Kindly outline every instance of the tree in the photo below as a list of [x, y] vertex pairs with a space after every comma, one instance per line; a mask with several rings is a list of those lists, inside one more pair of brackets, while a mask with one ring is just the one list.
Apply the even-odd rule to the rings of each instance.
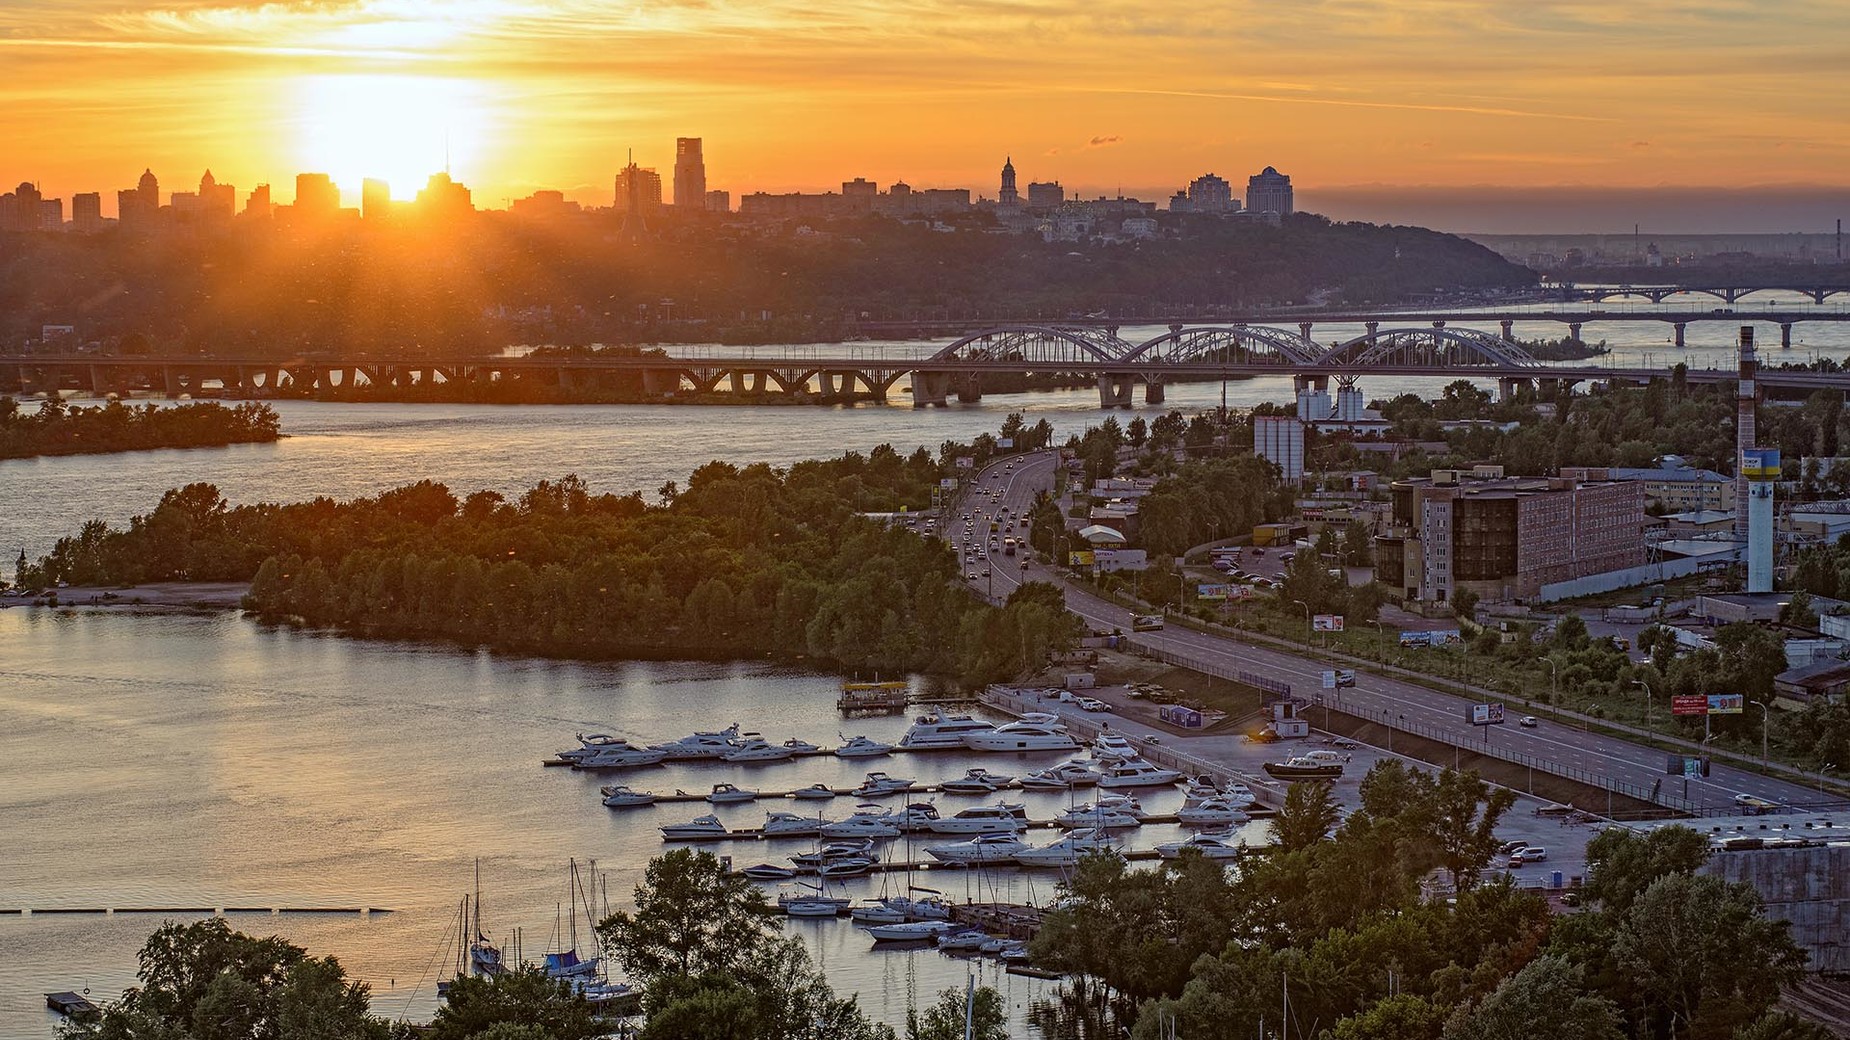
[[1340, 808], [1335, 800], [1329, 783], [1318, 781], [1300, 781], [1290, 785], [1283, 806], [1274, 821], [1274, 833], [1279, 846], [1287, 852], [1309, 848], [1327, 839], [1340, 818]]
[[635, 891], [635, 912], [617, 911], [599, 925], [600, 937], [632, 977], [648, 984], [665, 975], [692, 976], [735, 969], [761, 952], [773, 941], [777, 929], [768, 916], [769, 902], [763, 891], [742, 876], [729, 876], [713, 854], [683, 848], [652, 859]]
[[431, 1040], [474, 1040], [491, 1029], [507, 1026], [521, 1026], [539, 1030], [549, 1040], [584, 1040], [602, 1033], [589, 1004], [563, 981], [550, 978], [541, 967], [524, 966], [493, 976], [459, 976], [450, 982], [446, 999], [433, 1019], [427, 1037]]
[[1582, 969], [1559, 956], [1542, 956], [1502, 983], [1478, 1006], [1460, 1008], [1449, 1021], [1443, 1035], [1444, 1040], [1533, 1040], [1537, 1025], [1544, 1022], [1549, 1040], [1622, 1040], [1618, 1008], [1611, 1000], [1584, 991]]
[[1445, 1022], [1445, 1010], [1421, 997], [1409, 994], [1397, 994], [1377, 1002], [1363, 1013], [1342, 1019], [1327, 1035], [1327, 1040], [1436, 1040]]
[[1587, 845], [1588, 874], [1583, 892], [1588, 899], [1611, 911], [1623, 913], [1658, 879], [1677, 874], [1692, 874], [1706, 862], [1710, 854], [1707, 838], [1690, 827], [1661, 827], [1642, 835], [1616, 826], [1602, 831]]
[[1722, 626], [1715, 634], [1716, 648], [1721, 657], [1725, 687], [1741, 691], [1754, 700], [1769, 704], [1772, 698], [1774, 678], [1787, 668], [1783, 638], [1769, 629], [1750, 623], [1735, 623]]
[[1787, 1012], [1775, 1010], [1766, 1013], [1752, 1023], [1733, 1032], [1732, 1040], [1837, 1040], [1838, 1034], [1819, 1024]]
[[1148, 425], [1142, 416], [1134, 417], [1127, 427], [1126, 432], [1129, 445], [1136, 449], [1141, 449], [1148, 439], [1149, 434]]
[[1553, 648], [1561, 650], [1576, 650], [1585, 648], [1589, 640], [1588, 630], [1585, 621], [1576, 614], [1570, 613], [1563, 616], [1556, 626], [1553, 638]]
[[[909, 1009], [906, 1040], [964, 1040], [967, 1036], [979, 1040], [1008, 1040], [1006, 1006], [999, 992], [988, 986], [976, 987], [972, 996], [949, 987], [941, 991], [936, 1002], [920, 1012]], [[967, 1018], [973, 1029], [966, 1031]]]

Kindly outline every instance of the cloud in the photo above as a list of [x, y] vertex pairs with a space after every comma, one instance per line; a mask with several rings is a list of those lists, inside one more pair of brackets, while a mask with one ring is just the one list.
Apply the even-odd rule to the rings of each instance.
[[1090, 148], [1099, 148], [1108, 147], [1120, 143], [1123, 137], [1116, 135], [1091, 137], [1087, 145]]

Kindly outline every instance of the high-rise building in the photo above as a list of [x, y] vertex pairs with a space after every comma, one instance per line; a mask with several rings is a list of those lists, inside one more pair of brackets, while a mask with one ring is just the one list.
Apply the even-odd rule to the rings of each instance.
[[298, 223], [329, 220], [335, 216], [340, 206], [340, 193], [328, 174], [322, 173], [301, 173], [296, 176], [296, 194], [294, 204], [294, 217]]
[[136, 188], [117, 191], [119, 225], [126, 229], [142, 229], [153, 225], [159, 214], [160, 203], [158, 181], [149, 169], [142, 174]]
[[729, 192], [724, 190], [707, 190], [705, 197], [705, 209], [710, 212], [723, 213], [731, 213], [731, 197]]
[[1038, 212], [1050, 211], [1056, 209], [1065, 201], [1063, 188], [1059, 182], [1032, 182], [1028, 185], [1027, 204], [1029, 209]]
[[1021, 206], [1021, 198], [1017, 190], [1016, 175], [1011, 156], [1006, 158], [1001, 174], [1001, 181], [998, 199], [998, 208], [1012, 209]]
[[707, 196], [706, 179], [701, 138], [677, 138], [674, 177], [674, 204], [677, 208], [695, 210], [706, 208]]
[[14, 191], [0, 196], [0, 230], [15, 231], [39, 230], [43, 226], [42, 196], [36, 186], [28, 182], [21, 182]]
[[229, 221], [235, 214], [236, 195], [234, 186], [227, 184], [219, 184], [209, 169], [202, 175], [197, 196], [196, 210], [199, 218], [208, 221]]
[[419, 215], [426, 219], [453, 220], [468, 216], [474, 212], [471, 190], [453, 179], [448, 172], [440, 172], [430, 176], [425, 187], [417, 195], [416, 204]]
[[1277, 220], [1294, 212], [1293, 191], [1289, 176], [1281, 174], [1272, 166], [1267, 166], [1262, 172], [1249, 178], [1246, 194], [1246, 210], [1251, 214]]
[[273, 207], [271, 199], [270, 186], [266, 184], [261, 184], [254, 188], [248, 197], [243, 211], [244, 217], [267, 220], [273, 216]]
[[640, 167], [632, 161], [620, 171], [615, 178], [614, 207], [619, 212], [627, 213], [634, 212], [644, 216], [651, 214], [662, 205], [662, 179], [654, 169]]
[[389, 217], [392, 206], [388, 181], [375, 178], [365, 178], [362, 185], [362, 218], [367, 221], [380, 221]]
[[72, 217], [74, 230], [80, 233], [89, 234], [101, 231], [104, 227], [101, 211], [101, 193], [76, 193], [72, 198]]
[[1192, 181], [1187, 190], [1189, 210], [1196, 213], [1219, 214], [1237, 212], [1241, 206], [1233, 197], [1232, 184], [1210, 172]]
[[1254, 453], [1278, 465], [1284, 480], [1295, 482], [1303, 476], [1305, 439], [1303, 422], [1298, 416], [1253, 416]]

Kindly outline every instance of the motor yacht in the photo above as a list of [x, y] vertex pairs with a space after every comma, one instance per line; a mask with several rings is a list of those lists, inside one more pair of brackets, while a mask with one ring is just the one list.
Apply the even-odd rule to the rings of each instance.
[[1106, 732], [1101, 734], [1090, 744], [1093, 757], [1103, 763], [1118, 763], [1139, 757], [1140, 751], [1123, 735]]
[[1112, 851], [1115, 846], [1111, 837], [1107, 832], [1091, 829], [1074, 831], [1051, 843], [1023, 850], [1016, 854], [1015, 859], [1018, 864], [1029, 867], [1075, 867], [1085, 855]]
[[755, 800], [758, 796], [758, 792], [739, 788], [729, 783], [719, 783], [714, 785], [710, 793], [704, 799], [711, 804], [728, 804], [744, 802]]
[[899, 836], [901, 829], [882, 811], [873, 811], [863, 808], [844, 820], [826, 824], [820, 828], [821, 836], [827, 838], [891, 838]]
[[791, 857], [793, 863], [803, 867], [814, 867], [826, 862], [837, 860], [871, 855], [874, 843], [871, 839], [829, 842], [814, 852], [798, 854]]
[[683, 760], [716, 759], [734, 748], [740, 729], [738, 722], [724, 730], [711, 732], [698, 732], [676, 741], [650, 746], [652, 750], [664, 751], [668, 760]]
[[961, 811], [951, 817], [932, 821], [929, 826], [932, 832], [938, 834], [968, 834], [1017, 833], [1027, 828], [1025, 822], [1015, 814], [1009, 805], [971, 807]]
[[1018, 721], [987, 731], [967, 733], [963, 738], [965, 746], [972, 750], [990, 752], [1012, 751], [1017, 752], [1060, 751], [1077, 750], [1080, 744], [1057, 723], [1025, 722]]
[[582, 770], [597, 770], [630, 768], [655, 765], [664, 761], [670, 756], [667, 752], [656, 749], [635, 747], [620, 741], [577, 760], [573, 767]]
[[1156, 850], [1163, 859], [1175, 859], [1192, 850], [1211, 860], [1229, 860], [1239, 858], [1242, 854], [1242, 847], [1219, 837], [1203, 834], [1196, 834], [1184, 840], [1157, 845]]
[[817, 869], [818, 876], [823, 879], [832, 879], [863, 876], [871, 872], [878, 861], [869, 857], [851, 857], [822, 864]]
[[798, 872], [791, 868], [766, 863], [744, 868], [741, 872], [747, 878], [758, 881], [785, 880], [795, 877]]
[[877, 942], [929, 941], [940, 935], [952, 930], [957, 927], [945, 921], [925, 921], [891, 924], [878, 924], [867, 926], [867, 933]]
[[897, 747], [908, 750], [927, 750], [960, 749], [966, 747], [965, 736], [995, 730], [993, 724], [962, 714], [944, 714], [932, 713], [918, 718], [901, 739]]
[[1142, 818], [1132, 805], [1102, 801], [1098, 804], [1086, 803], [1063, 812], [1055, 817], [1055, 825], [1066, 828], [1109, 830], [1133, 829], [1142, 825]]
[[781, 746], [790, 750], [793, 755], [806, 756], [819, 754], [822, 750], [818, 745], [795, 737], [785, 740]]
[[983, 834], [967, 841], [941, 845], [926, 846], [924, 851], [933, 858], [941, 862], [959, 864], [1008, 862], [1015, 860], [1016, 854], [1032, 847], [1013, 833]]
[[1178, 822], [1185, 826], [1225, 826], [1246, 823], [1252, 818], [1247, 813], [1230, 802], [1217, 799], [1209, 799], [1190, 805], [1184, 805], [1177, 813]]
[[792, 797], [797, 799], [808, 800], [822, 800], [836, 798], [836, 792], [825, 784], [819, 782], [793, 792]]
[[697, 818], [689, 823], [664, 825], [660, 828], [665, 841], [690, 841], [723, 839], [729, 836], [729, 831], [716, 816], [709, 814]]
[[980, 929], [971, 928], [965, 930], [941, 934], [936, 938], [936, 946], [940, 951], [950, 952], [975, 953], [986, 942], [992, 938]]
[[1282, 763], [1267, 762], [1262, 765], [1267, 774], [1277, 779], [1300, 780], [1333, 780], [1343, 776], [1344, 766], [1340, 761], [1319, 760], [1306, 756], [1295, 756]]
[[1179, 771], [1162, 768], [1141, 759], [1134, 759], [1110, 768], [1102, 776], [1098, 783], [1099, 787], [1107, 789], [1170, 786], [1183, 776]]
[[934, 822], [939, 821], [940, 815], [935, 805], [928, 802], [910, 803], [899, 812], [887, 814], [886, 819], [900, 829], [901, 833], [915, 833], [928, 831]]
[[764, 838], [811, 837], [819, 836], [822, 825], [828, 822], [817, 817], [807, 817], [784, 811], [773, 811], [768, 813], [762, 831]]
[[797, 753], [788, 747], [770, 744], [761, 738], [742, 742], [719, 755], [720, 760], [728, 762], [768, 762], [786, 760], [791, 758]]
[[633, 747], [627, 739], [607, 734], [594, 734], [586, 735], [581, 733], [576, 735], [580, 743], [579, 747], [558, 752], [556, 757], [563, 761], [576, 763], [607, 749], [628, 749]]
[[893, 778], [882, 772], [870, 772], [863, 783], [853, 791], [854, 795], [861, 797], [875, 797], [910, 791], [915, 785], [915, 780], [911, 778]]
[[610, 785], [600, 789], [603, 805], [612, 808], [622, 808], [646, 806], [656, 802], [657, 796], [651, 792], [638, 792], [625, 785]]
[[893, 745], [876, 741], [862, 735], [856, 735], [835, 749], [834, 754], [841, 758], [879, 757], [889, 754], [893, 749]]
[[889, 905], [890, 900], [876, 899], [851, 909], [849, 915], [854, 922], [861, 924], [903, 923], [907, 918], [904, 908]]
[[1081, 760], [1072, 760], [1022, 778], [1021, 783], [1025, 789], [1040, 790], [1061, 790], [1095, 786], [1102, 775]]
[[1246, 784], [1235, 782], [1224, 785], [1221, 789], [1221, 798], [1240, 808], [1245, 808], [1257, 803], [1257, 796]]
[[992, 773], [982, 767], [968, 770], [963, 777], [942, 782], [941, 789], [948, 793], [963, 794], [988, 794], [1006, 787], [1015, 781], [1013, 776]]

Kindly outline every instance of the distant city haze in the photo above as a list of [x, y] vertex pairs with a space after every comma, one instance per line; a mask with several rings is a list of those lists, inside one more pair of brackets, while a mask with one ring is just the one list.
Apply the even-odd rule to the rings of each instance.
[[[120, 0], [16, 0], [0, 7], [0, 173], [57, 197], [120, 191], [150, 167], [168, 184], [191, 184], [209, 167], [225, 185], [276, 184], [281, 204], [297, 171], [326, 172], [355, 207], [365, 178], [381, 179], [402, 199], [446, 166], [488, 208], [550, 188], [586, 204], [609, 205], [612, 178], [629, 160], [672, 176], [677, 138], [702, 138], [707, 186], [732, 193], [828, 190], [855, 177], [995, 195], [997, 159], [1012, 155], [1023, 184], [1058, 181], [1083, 197], [1123, 192], [1158, 202], [1208, 171], [1237, 182], [1269, 164], [1293, 176], [1305, 207], [1338, 216], [1485, 231], [1612, 231], [1638, 223], [1670, 231], [1822, 229], [1850, 184], [1850, 142], [1834, 80], [1846, 42], [1841, 3], [1789, 0], [1770, 13], [1739, 4], [1611, 4], [1476, 0], [1298, 5], [1229, 0], [1204, 5], [1115, 0], [980, 6], [953, 2], [616, 4], [547, 0], [124, 3]], [[1821, 203], [1707, 189], [1761, 184], [1815, 185]], [[1684, 186], [1649, 211], [1626, 194], [1667, 184]], [[1334, 188], [1371, 183], [1418, 188]]]

